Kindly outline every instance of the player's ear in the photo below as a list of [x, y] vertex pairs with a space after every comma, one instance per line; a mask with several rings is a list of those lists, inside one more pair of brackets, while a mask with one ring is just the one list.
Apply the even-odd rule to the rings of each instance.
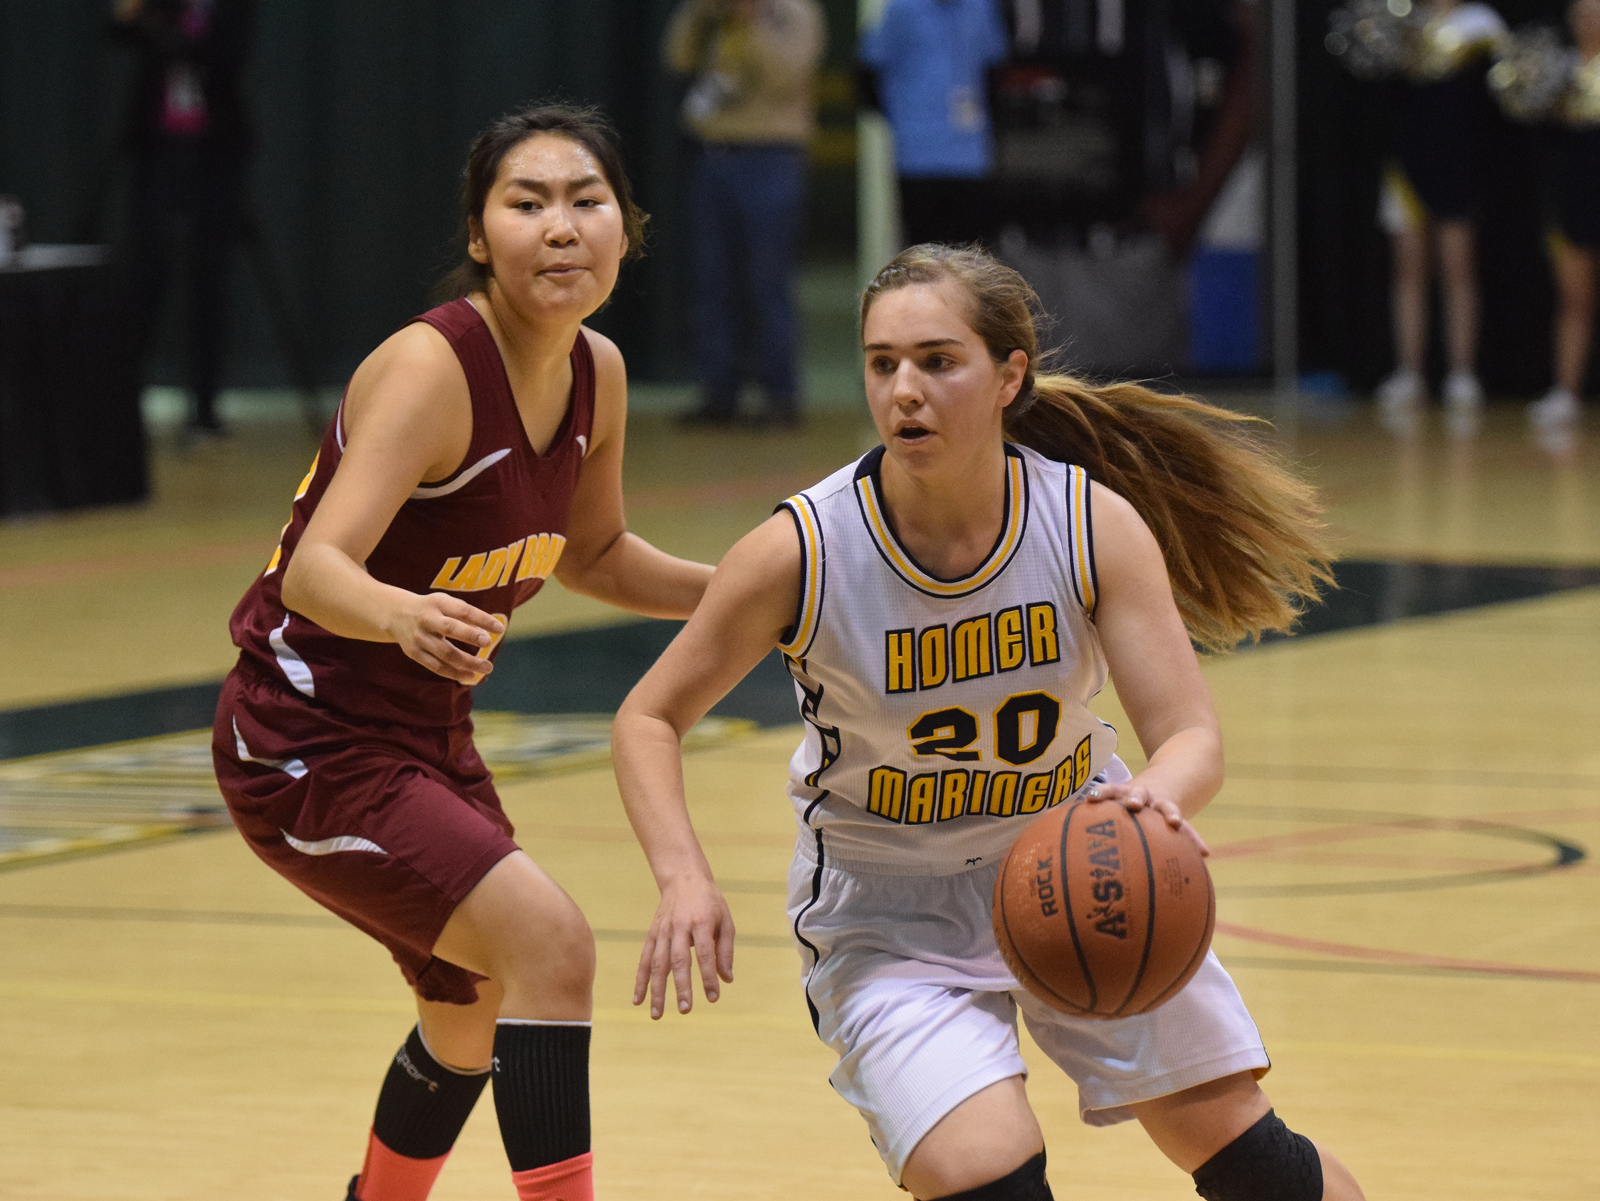
[[472, 259], [480, 264], [487, 265], [489, 261], [489, 254], [483, 227], [481, 220], [477, 218], [468, 218], [468, 254]]
[[1001, 408], [1005, 407], [1012, 403], [1020, 391], [1023, 382], [1026, 377], [1029, 361], [1027, 353], [1020, 349], [1013, 349], [999, 368], [1001, 379]]

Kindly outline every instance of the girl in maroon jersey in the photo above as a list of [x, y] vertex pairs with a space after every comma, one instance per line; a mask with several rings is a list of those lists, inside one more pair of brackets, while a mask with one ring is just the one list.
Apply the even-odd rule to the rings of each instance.
[[303, 891], [388, 946], [415, 992], [420, 1021], [396, 1057], [381, 1090], [365, 1163], [348, 1194], [359, 1201], [422, 1201], [491, 1073], [502, 1135], [520, 1198], [592, 1197], [587, 1074], [594, 945], [579, 908], [518, 846], [470, 735], [471, 686], [489, 673], [510, 612], [555, 573], [565, 587], [649, 616], [688, 617], [703, 593], [711, 568], [667, 556], [625, 530], [621, 484], [626, 386], [622, 356], [609, 340], [581, 326], [609, 298], [622, 262], [640, 249], [645, 217], [634, 204], [609, 128], [594, 111], [547, 105], [501, 118], [476, 140], [463, 177], [468, 259], [449, 280], [461, 297], [408, 323], [360, 365], [296, 499], [278, 551], [234, 612], [231, 632], [242, 653], [219, 702], [213, 749], [219, 782], [239, 829], [259, 856]]

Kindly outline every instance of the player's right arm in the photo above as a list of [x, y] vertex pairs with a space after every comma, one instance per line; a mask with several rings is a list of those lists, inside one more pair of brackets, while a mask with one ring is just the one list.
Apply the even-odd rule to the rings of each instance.
[[449, 640], [486, 648], [504, 629], [495, 617], [444, 593], [418, 594], [375, 580], [364, 565], [401, 506], [419, 484], [444, 479], [458, 468], [470, 445], [472, 422], [470, 393], [464, 372], [444, 337], [427, 325], [408, 326], [381, 345], [357, 370], [345, 397], [342, 414], [345, 445], [340, 462], [288, 563], [281, 588], [284, 605], [335, 634], [352, 639], [396, 643], [410, 657], [438, 675], [471, 684], [493, 667]]
[[652, 1019], [663, 1015], [667, 975], [671, 975], [680, 1014], [692, 1009], [691, 957], [697, 959], [707, 1001], [719, 998], [719, 980], [732, 981], [734, 927], [731, 916], [693, 829], [686, 802], [681, 755], [681, 737], [774, 648], [795, 621], [801, 586], [801, 548], [793, 519], [783, 511], [738, 542], [722, 560], [690, 621], [623, 703], [613, 727], [613, 759], [623, 803], [661, 891], [661, 899], [641, 952], [633, 1000], [637, 1006], [650, 996]]

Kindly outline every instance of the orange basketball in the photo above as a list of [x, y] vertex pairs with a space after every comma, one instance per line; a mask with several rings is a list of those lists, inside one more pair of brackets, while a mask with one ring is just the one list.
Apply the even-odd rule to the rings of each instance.
[[1032, 994], [1061, 1012], [1080, 1017], [1113, 1019], [1148, 1012], [1175, 995], [1198, 969], [1210, 945], [1215, 919], [1214, 890], [1196, 842], [1148, 807], [1134, 815], [1119, 802], [1079, 803], [1049, 810], [1025, 830], [1006, 857], [996, 881], [992, 921], [996, 939], [1011, 971]]

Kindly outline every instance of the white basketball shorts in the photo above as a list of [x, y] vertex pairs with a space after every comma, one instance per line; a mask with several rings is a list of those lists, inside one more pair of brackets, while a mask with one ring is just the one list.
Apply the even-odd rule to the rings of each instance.
[[861, 1114], [893, 1180], [898, 1184], [906, 1161], [923, 1136], [959, 1103], [991, 1084], [1028, 1072], [1019, 1050], [1016, 1022], [1019, 1009], [1037, 1045], [1078, 1084], [1080, 1116], [1089, 1125], [1108, 1125], [1132, 1119], [1129, 1106], [1245, 1070], [1262, 1076], [1271, 1065], [1260, 1036], [1233, 982], [1212, 953], [1186, 987], [1153, 1013], [1112, 1021], [1075, 1018], [1056, 1012], [1025, 991], [1005, 967], [991, 930], [992, 895], [998, 863], [947, 876], [905, 875], [863, 864], [832, 865], [804, 835], [789, 874], [789, 918], [802, 955], [804, 989], [818, 1034], [840, 1057], [829, 1081]]

